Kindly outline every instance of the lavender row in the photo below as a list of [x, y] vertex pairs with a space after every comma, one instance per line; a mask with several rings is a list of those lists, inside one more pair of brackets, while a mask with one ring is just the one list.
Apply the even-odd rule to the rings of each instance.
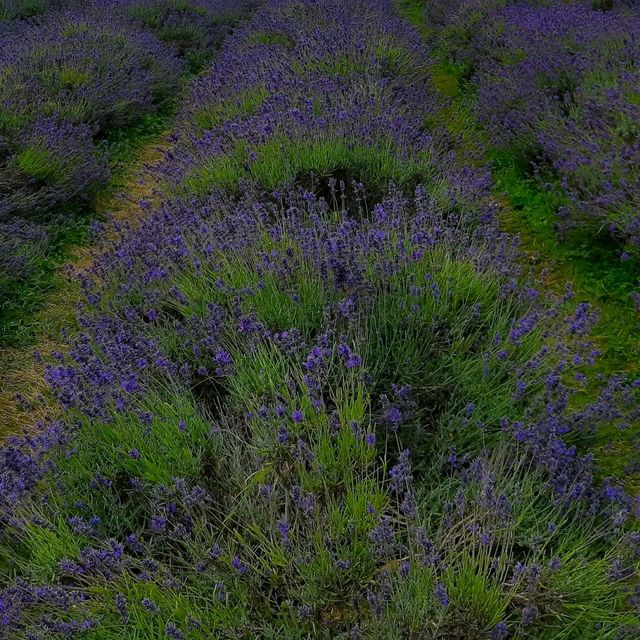
[[[585, 634], [633, 629], [633, 583], [637, 538], [627, 527], [636, 507], [613, 481], [598, 489], [592, 478], [592, 462], [572, 445], [605, 424], [625, 428], [638, 418], [637, 390], [612, 380], [597, 402], [576, 410], [564, 380], [574, 376], [583, 385], [595, 355], [588, 342], [573, 353], [566, 345], [586, 333], [592, 319], [586, 307], [572, 313], [563, 301], [548, 305], [533, 288], [520, 289], [514, 279], [516, 245], [490, 224], [471, 233], [441, 214], [424, 188], [410, 199], [394, 191], [363, 220], [363, 211], [340, 211], [340, 190], [335, 184], [335, 202], [301, 191], [284, 194], [280, 204], [252, 191], [236, 202], [214, 195], [201, 202], [169, 203], [107, 253], [84, 284], [88, 299], [79, 316], [83, 329], [68, 358], [50, 366], [47, 377], [69, 418], [38, 437], [11, 441], [3, 452], [4, 538], [37, 551], [43, 543], [58, 550], [36, 571], [31, 553], [16, 560], [25, 580], [5, 589], [5, 621], [10, 637], [27, 637], [39, 627], [51, 635], [164, 633], [169, 637], [258, 637], [278, 632], [284, 637], [408, 637], [426, 627], [445, 638], [474, 628], [472, 637], [541, 637], [558, 632], [558, 615]], [[473, 576], [480, 575], [484, 586], [474, 597], [467, 590]]]
[[[157, 0], [116, 1], [74, 4], [29, 21], [17, 21], [1, 28], [2, 58], [0, 62], [0, 124], [2, 148], [3, 193], [0, 202], [0, 217], [47, 209], [57, 202], [63, 202], [100, 184], [105, 174], [105, 161], [98, 149], [87, 148], [94, 140], [151, 112], [177, 90], [185, 68], [184, 55], [190, 54], [194, 59], [208, 55], [224, 34], [232, 11], [230, 3], [221, 2], [176, 4]], [[246, 9], [244, 4], [234, 10]]]
[[203, 2], [176, 2], [161, 0], [110, 0], [106, 2], [9, 3], [7, 10], [33, 8], [27, 19], [0, 24], [0, 243], [17, 252], [16, 259], [2, 261], [3, 297], [11, 298], [13, 289], [37, 271], [38, 255], [41, 268], [48, 254], [34, 253], [28, 268], [21, 256], [29, 251], [29, 243], [19, 247], [20, 234], [12, 235], [13, 217], [42, 225], [42, 234], [49, 226], [72, 225], [76, 216], [109, 177], [110, 135], [137, 122], [143, 115], [155, 113], [160, 105], [174, 98], [188, 67], [202, 64], [227, 33], [238, 12], [246, 11], [251, 2], [231, 3], [224, 0]]
[[2, 29], [2, 39], [0, 124], [2, 132], [3, 157], [2, 170], [4, 187], [0, 204], [0, 216], [5, 219], [10, 215], [41, 213], [101, 184], [107, 174], [105, 159], [93, 140], [115, 127], [124, 125], [155, 107], [156, 99], [176, 88], [183, 66], [174, 54], [147, 32], [132, 29], [132, 25], [112, 13], [109, 8], [90, 3], [85, 8], [53, 11], [37, 21], [18, 21]]
[[456, 211], [476, 211], [489, 183], [487, 170], [462, 167], [441, 131], [427, 134], [425, 120], [435, 109], [437, 97], [427, 84], [429, 53], [419, 36], [396, 16], [389, 16], [386, 1], [374, 2], [367, 6], [333, 3], [325, 5], [303, 4], [293, 12], [284, 1], [270, 2], [261, 12], [261, 23], [239, 30], [209, 72], [196, 80], [178, 126], [176, 146], [167, 161], [164, 177], [171, 193], [202, 195], [215, 188], [235, 189], [240, 181], [254, 181], [267, 190], [277, 190], [296, 180], [320, 189], [332, 175], [350, 187], [351, 181], [365, 182], [372, 192], [389, 180], [406, 187], [428, 179], [443, 207]]
[[65, 0], [3, 0], [0, 10], [0, 22], [12, 20], [27, 19], [42, 15], [48, 11], [55, 9], [65, 4]]
[[559, 211], [559, 226], [586, 230], [588, 234], [612, 236], [620, 242], [623, 255], [638, 255], [640, 243], [640, 172], [639, 104], [637, 99], [640, 19], [636, 10], [625, 8], [624, 3], [608, 3], [617, 6], [608, 11], [595, 10], [590, 2], [472, 2], [460, 2], [450, 12], [443, 10], [446, 34], [444, 39], [452, 57], [465, 61], [471, 74], [471, 82], [477, 92], [477, 114], [488, 126], [495, 144], [518, 150], [542, 169], [549, 168], [558, 176], [566, 201]]

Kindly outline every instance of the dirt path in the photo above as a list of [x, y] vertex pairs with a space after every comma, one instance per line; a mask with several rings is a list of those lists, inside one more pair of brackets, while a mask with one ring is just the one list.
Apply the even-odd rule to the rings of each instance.
[[[68, 348], [62, 332], [76, 330], [75, 307], [81, 296], [76, 280], [77, 274], [89, 267], [98, 250], [95, 245], [77, 246], [72, 251], [69, 261], [56, 274], [57, 283], [43, 308], [38, 312], [35, 323], [38, 328], [38, 338], [34, 344], [24, 348], [0, 348], [0, 438], [34, 428], [37, 424], [54, 418], [59, 410], [44, 381], [44, 366], [42, 359], [47, 360], [57, 352], [63, 352]], [[144, 209], [140, 205], [140, 201], [153, 201], [157, 199], [157, 184], [149, 168], [161, 160], [168, 146], [168, 132], [159, 140], [145, 144], [138, 152], [136, 161], [118, 176], [98, 199], [95, 208], [96, 217], [108, 220], [135, 222], [144, 215]]]

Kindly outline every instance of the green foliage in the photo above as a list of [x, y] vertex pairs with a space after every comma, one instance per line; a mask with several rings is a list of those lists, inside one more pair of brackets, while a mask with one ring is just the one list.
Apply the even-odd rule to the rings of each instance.
[[43, 68], [40, 72], [40, 77], [43, 84], [53, 93], [60, 93], [69, 90], [76, 90], [88, 84], [91, 80], [90, 74], [83, 70], [68, 66], [63, 66], [57, 67], [51, 67]]
[[426, 0], [396, 0], [396, 4], [400, 13], [415, 27], [422, 31], [426, 30], [425, 20], [426, 14]]
[[77, 557], [81, 550], [82, 545], [88, 543], [88, 539], [78, 536], [64, 520], [60, 517], [52, 528], [47, 528], [35, 525], [30, 526], [25, 537], [25, 554], [33, 563], [29, 565], [32, 570], [31, 579], [44, 581], [49, 580], [55, 575], [59, 562], [67, 558]]
[[226, 99], [207, 106], [193, 113], [192, 120], [197, 127], [197, 131], [200, 135], [206, 130], [211, 130], [225, 122], [230, 121], [238, 117], [245, 116], [249, 116], [255, 114], [263, 103], [269, 96], [268, 90], [262, 88], [252, 88], [252, 89], [239, 92], [236, 97]]
[[[82, 420], [76, 441], [79, 453], [60, 466], [60, 474], [78, 485], [76, 491], [81, 492], [90, 482], [93, 474], [100, 473], [106, 477], [133, 476], [152, 483], [169, 483], [173, 477], [198, 478], [205, 457], [215, 457], [215, 445], [208, 440], [210, 423], [198, 413], [191, 398], [182, 396], [169, 389], [159, 389], [155, 392], [149, 391], [144, 407], [139, 407], [138, 411], [153, 410], [153, 421], [148, 425], [142, 425], [134, 412], [119, 415], [116, 420], [107, 425], [97, 420]], [[141, 454], [135, 460], [129, 453], [134, 449]], [[171, 398], [171, 404], [162, 399], [165, 394]]]
[[287, 35], [279, 33], [262, 32], [259, 32], [251, 34], [249, 41], [256, 44], [275, 45], [287, 48], [292, 48], [295, 46], [295, 42]]
[[[424, 155], [419, 159], [401, 160], [390, 144], [383, 140], [376, 147], [365, 147], [355, 141], [327, 138], [320, 140], [293, 139], [277, 136], [255, 148], [255, 158], [247, 165], [247, 147], [240, 142], [232, 152], [205, 161], [184, 179], [182, 189], [193, 195], [204, 195], [215, 189], [237, 190], [239, 179], [250, 177], [256, 180], [261, 187], [270, 190], [283, 187], [295, 179], [303, 181], [314, 176], [321, 181], [342, 170], [348, 175], [347, 183], [352, 179], [363, 182], [372, 190], [383, 189], [389, 180], [402, 187], [410, 187], [420, 182], [427, 182], [431, 172], [430, 156]], [[430, 186], [435, 196], [444, 202], [443, 189], [445, 185], [432, 182]]]

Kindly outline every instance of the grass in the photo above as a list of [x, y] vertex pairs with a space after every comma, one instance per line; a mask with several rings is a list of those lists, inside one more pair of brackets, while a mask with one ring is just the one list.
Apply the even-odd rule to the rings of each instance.
[[425, 0], [396, 0], [396, 5], [400, 13], [417, 29], [423, 34], [428, 33], [428, 26], [425, 20]]
[[51, 181], [51, 179], [56, 177], [61, 168], [54, 165], [51, 153], [45, 149], [34, 147], [27, 147], [15, 156], [14, 160], [17, 166], [24, 174], [30, 178], [47, 183]]

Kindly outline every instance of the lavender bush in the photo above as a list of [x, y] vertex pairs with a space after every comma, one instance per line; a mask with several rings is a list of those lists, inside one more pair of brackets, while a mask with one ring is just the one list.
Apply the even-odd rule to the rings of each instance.
[[341, 634], [393, 638], [432, 629], [431, 637], [478, 637], [557, 633], [559, 624], [595, 639], [636, 623], [624, 593], [637, 561], [633, 536], [621, 529], [633, 507], [614, 483], [598, 491], [591, 478], [590, 464], [569, 442], [610, 421], [623, 425], [638, 417], [637, 397], [620, 383], [613, 383], [598, 403], [572, 411], [562, 377], [581, 373], [591, 350], [573, 354], [544, 346], [547, 331], [581, 335], [590, 323], [585, 308], [567, 318], [564, 305], [545, 306], [532, 289], [519, 290], [513, 281], [512, 244], [491, 225], [470, 233], [439, 213], [428, 193], [420, 188], [412, 201], [394, 191], [363, 220], [361, 212], [339, 211], [340, 193], [329, 203], [303, 191], [288, 194], [280, 205], [261, 193], [248, 193], [236, 204], [215, 195], [200, 204], [171, 202], [112, 250], [93, 270], [103, 284], [85, 283], [88, 304], [80, 317], [84, 332], [73, 346], [71, 360], [51, 366], [47, 375], [72, 421], [35, 440], [12, 441], [4, 452], [6, 557], [24, 578], [4, 591], [6, 627], [19, 638], [43, 628], [53, 636], [80, 633], [127, 638], [133, 633], [206, 638], [220, 634], [336, 637]]
[[[640, 418], [639, 382], [603, 381], [599, 397], [587, 403], [582, 396], [597, 354], [587, 335], [595, 314], [587, 306], [539, 292], [517, 268], [517, 241], [497, 229], [482, 172], [466, 168], [447, 151], [447, 136], [421, 137], [418, 122], [433, 101], [413, 71], [415, 33], [396, 20], [392, 2], [280, 0], [262, 8], [226, 45], [219, 62], [195, 86], [164, 171], [171, 192], [140, 226], [115, 228], [118, 237], [80, 280], [86, 297], [79, 310], [80, 334], [70, 341], [69, 355], [55, 354], [45, 374], [64, 411], [61, 420], [31, 435], [11, 438], [0, 451], [2, 563], [1, 632], [8, 638], [461, 638], [633, 638], [638, 632], [639, 535], [634, 529], [637, 506], [614, 479], [594, 481], [594, 461], [582, 449], [601, 428], [627, 428]], [[370, 51], [393, 32], [392, 73], [388, 52]], [[413, 166], [429, 168], [411, 192], [389, 182], [413, 186]], [[239, 139], [249, 157], [228, 155]], [[388, 136], [385, 148], [376, 147], [381, 132]]]
[[7, 140], [5, 163], [2, 169], [2, 188], [0, 192], [0, 220], [5, 220], [20, 212], [26, 215], [41, 214], [58, 204], [79, 196], [89, 196], [94, 189], [107, 178], [108, 170], [105, 159], [94, 144], [91, 129], [85, 125], [76, 125], [53, 116], [37, 119], [32, 123], [20, 128], [15, 139]]
[[[517, 49], [522, 61], [512, 65], [506, 72], [488, 72], [503, 78], [498, 99], [493, 91], [492, 110], [485, 109], [492, 122], [501, 119], [501, 129], [511, 130], [516, 140], [532, 136], [531, 149], [540, 151], [558, 173], [570, 199], [566, 213], [572, 222], [601, 228], [622, 239], [628, 250], [637, 253], [640, 240], [640, 219], [637, 214], [640, 190], [640, 177], [637, 170], [640, 148], [637, 135], [640, 112], [634, 93], [638, 80], [636, 61], [640, 59], [637, 37], [640, 17], [620, 11], [596, 12], [576, 6], [526, 11], [522, 9], [505, 12], [506, 28], [519, 42]], [[514, 102], [512, 95], [514, 73], [519, 73], [519, 98]], [[517, 48], [507, 43], [503, 53], [507, 59]], [[480, 91], [480, 110], [486, 107], [486, 96]], [[554, 25], [553, 31], [542, 27], [550, 22]], [[520, 107], [519, 100], [524, 98], [529, 105]], [[481, 70], [478, 84], [483, 83]]]
[[[205, 1], [116, 0], [81, 2], [71, 0], [64, 2], [5, 2], [3, 16], [13, 21], [0, 25], [0, 222], [5, 223], [2, 244], [17, 251], [16, 259], [8, 258], [3, 263], [3, 281], [17, 286], [2, 286], [2, 306], [20, 306], [23, 293], [31, 294], [25, 274], [52, 271], [51, 255], [34, 253], [40, 261], [39, 268], [21, 268], [21, 256], [29, 251], [29, 243], [20, 249], [21, 233], [12, 238], [6, 237], [14, 218], [40, 223], [44, 233], [53, 220], [70, 228], [86, 213], [96, 192], [110, 176], [109, 165], [118, 155], [121, 141], [133, 140], [140, 120], [151, 117], [173, 100], [188, 67], [203, 63], [227, 33], [233, 21], [251, 7], [251, 2]], [[48, 243], [52, 252], [57, 243]], [[190, 40], [188, 30], [196, 34]], [[15, 274], [6, 270], [15, 266]]]
[[250, 0], [235, 1], [227, 0], [124, 0], [128, 14], [146, 28], [150, 29], [161, 41], [175, 46], [181, 58], [185, 59], [193, 71], [199, 70], [210, 58], [212, 53], [220, 44], [227, 33], [230, 25], [236, 18], [244, 15], [258, 3]]
[[449, 31], [442, 37], [448, 56], [464, 61], [477, 95], [477, 114], [487, 124], [495, 143], [520, 151], [544, 170], [548, 166], [557, 176], [568, 201], [560, 211], [560, 226], [578, 228], [592, 235], [601, 234], [612, 236], [620, 241], [624, 252], [637, 255], [640, 241], [639, 195], [640, 191], [638, 131], [640, 112], [637, 98], [640, 20], [637, 12], [621, 7], [606, 11], [594, 10], [589, 2], [473, 2], [458, 3], [457, 10], [443, 11]]
[[[101, 182], [105, 174], [97, 149], [92, 149], [94, 137], [126, 123], [153, 108], [154, 103], [177, 85], [181, 69], [180, 62], [149, 34], [132, 32], [106, 9], [91, 5], [80, 11], [53, 11], [36, 23], [18, 22], [3, 32], [3, 58], [0, 64], [0, 130], [6, 141], [2, 167], [3, 197], [0, 203], [0, 215], [46, 209], [54, 203], [68, 200], [78, 193]], [[31, 180], [27, 196], [22, 194], [25, 177]], [[49, 185], [55, 183], [55, 197]], [[71, 173], [82, 174], [70, 180]]]
[[633, 536], [622, 529], [633, 506], [614, 483], [598, 491], [591, 478], [590, 462], [569, 443], [605, 423], [627, 424], [638, 417], [637, 394], [614, 381], [596, 404], [572, 411], [562, 377], [582, 374], [591, 347], [574, 354], [545, 347], [545, 332], [581, 335], [590, 323], [585, 308], [567, 318], [564, 305], [546, 306], [531, 289], [519, 290], [513, 281], [512, 244], [491, 225], [471, 234], [437, 212], [428, 194], [420, 188], [412, 202], [393, 192], [363, 221], [361, 212], [339, 211], [340, 193], [332, 204], [303, 191], [286, 196], [281, 205], [253, 192], [234, 204], [213, 196], [196, 208], [191, 202], [169, 204], [104, 257], [92, 276], [108, 276], [98, 287], [86, 280], [87, 302], [70, 360], [52, 366], [46, 375], [72, 420], [34, 441], [13, 440], [5, 451], [5, 535], [23, 581], [4, 590], [6, 622], [17, 638], [44, 627], [51, 635], [81, 633], [127, 638], [134, 633], [200, 638], [229, 634], [292, 637], [408, 637], [431, 628], [430, 637], [545, 636], [576, 627], [585, 638], [636, 624], [625, 594], [637, 562]]
[[36, 271], [38, 264], [46, 255], [49, 247], [50, 235], [44, 227], [18, 219], [0, 225], [0, 293], [0, 297], [12, 285], [14, 280], [26, 280]]
[[180, 193], [205, 194], [215, 188], [235, 189], [240, 179], [253, 180], [269, 190], [279, 189], [293, 180], [312, 182], [327, 194], [327, 177], [342, 179], [350, 190], [351, 180], [365, 181], [372, 192], [390, 179], [405, 187], [429, 179], [432, 192], [451, 208], [460, 210], [489, 184], [486, 169], [462, 169], [441, 133], [426, 134], [425, 117], [435, 109], [436, 96], [427, 84], [428, 52], [417, 33], [388, 11], [388, 2], [369, 3], [366, 8], [335, 2], [300, 6], [294, 11], [272, 2], [260, 12], [260, 23], [238, 30], [209, 73], [196, 81], [181, 119], [177, 148], [168, 159], [165, 178]]
[[[0, 133], [2, 137], [2, 197], [0, 215], [50, 207], [52, 198], [45, 184], [42, 189], [42, 202], [37, 201], [36, 189], [32, 187], [28, 198], [14, 192], [14, 182], [24, 183], [23, 176], [15, 177], [15, 169], [23, 158], [41, 153], [28, 145], [34, 123], [46, 119], [47, 126], [38, 125], [38, 138], [53, 158], [48, 164], [53, 175], [58, 165], [75, 164], [79, 173], [94, 174], [92, 180], [80, 178], [68, 180], [62, 175], [53, 177], [70, 188], [66, 191], [58, 186], [57, 201], [66, 201], [85, 188], [100, 183], [105, 171], [99, 167], [98, 150], [88, 150], [89, 137], [102, 138], [114, 129], [124, 126], [155, 110], [160, 103], [174, 93], [184, 72], [184, 63], [178, 56], [184, 52], [169, 34], [173, 28], [177, 33], [187, 22], [198, 31], [195, 54], [201, 58], [209, 54], [225, 33], [230, 19], [239, 11], [247, 9], [248, 4], [235, 5], [234, 11], [229, 2], [138, 2], [114, 0], [109, 2], [67, 3], [64, 9], [53, 11], [36, 21], [18, 21], [4, 28], [0, 35], [3, 44], [0, 65]], [[53, 152], [65, 135], [69, 140], [70, 152], [66, 158], [63, 149]], [[74, 150], [83, 148], [84, 161]]]
[[64, 0], [3, 0], [0, 4], [0, 22], [4, 21], [20, 19], [27, 19], [42, 15], [51, 9], [54, 9], [64, 4]]

